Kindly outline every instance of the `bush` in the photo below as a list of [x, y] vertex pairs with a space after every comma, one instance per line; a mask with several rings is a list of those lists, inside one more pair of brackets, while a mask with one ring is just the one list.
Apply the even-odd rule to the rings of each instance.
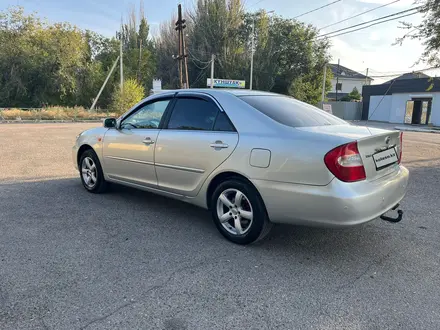
[[122, 93], [120, 89], [121, 88], [117, 87], [113, 94], [112, 102], [110, 108], [117, 113], [121, 114], [129, 110], [133, 106], [144, 98], [145, 92], [144, 88], [138, 84], [135, 79], [129, 79], [124, 82], [123, 90]]

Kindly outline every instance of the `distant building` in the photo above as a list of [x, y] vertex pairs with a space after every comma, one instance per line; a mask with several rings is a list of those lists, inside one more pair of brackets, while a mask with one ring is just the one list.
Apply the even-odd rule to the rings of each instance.
[[409, 72], [411, 73], [406, 73], [399, 76], [398, 77], [384, 83], [385, 84], [390, 83], [395, 80], [399, 80], [414, 79], [425, 78], [429, 78], [431, 77], [421, 72]]
[[419, 124], [423, 125], [432, 124], [440, 127], [440, 80], [419, 72], [410, 72], [402, 75], [396, 78], [379, 85], [365, 86], [363, 90], [363, 100], [362, 119], [380, 121], [394, 123]]
[[167, 91], [163, 89], [162, 88], [162, 84], [161, 79], [153, 79], [153, 84], [152, 82], [153, 88], [150, 90], [149, 95], [157, 94]]
[[346, 96], [356, 87], [358, 91], [362, 94], [362, 89], [364, 85], [370, 85], [373, 79], [366, 76], [365, 75], [350, 69], [341, 65], [335, 64], [329, 64], [330, 69], [331, 69], [333, 74], [332, 85], [332, 89], [327, 94], [327, 99], [330, 101], [340, 100], [342, 97]]

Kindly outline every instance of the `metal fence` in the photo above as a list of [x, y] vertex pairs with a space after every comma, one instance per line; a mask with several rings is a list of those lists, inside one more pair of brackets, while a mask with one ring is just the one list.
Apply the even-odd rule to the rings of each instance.
[[320, 108], [323, 109], [323, 104], [331, 105], [333, 115], [345, 120], [361, 120], [362, 114], [362, 102], [340, 102], [332, 101], [330, 102], [320, 102], [319, 105]]

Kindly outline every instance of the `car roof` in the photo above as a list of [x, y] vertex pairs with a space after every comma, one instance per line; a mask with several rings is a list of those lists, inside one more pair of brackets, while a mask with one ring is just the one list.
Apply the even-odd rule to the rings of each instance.
[[[234, 95], [238, 97], [243, 96], [275, 96], [280, 94], [263, 91], [243, 89], [239, 89], [217, 88], [212, 89], [210, 88], [190, 88], [188, 89], [163, 90], [163, 93], [190, 92], [199, 92], [213, 95], [219, 93], [225, 93]], [[155, 94], [160, 96], [161, 93]]]

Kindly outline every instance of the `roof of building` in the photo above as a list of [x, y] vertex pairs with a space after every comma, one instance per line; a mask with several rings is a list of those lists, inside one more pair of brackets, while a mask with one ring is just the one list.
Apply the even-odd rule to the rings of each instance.
[[425, 74], [421, 72], [409, 72], [388, 81], [382, 84], [388, 84], [395, 80], [399, 80], [414, 79], [426, 78], [430, 78], [430, 76]]
[[368, 77], [368, 78], [364, 75], [341, 65], [339, 65], [339, 71], [338, 68], [338, 64], [329, 64], [334, 76], [338, 76], [343, 78], [360, 79], [364, 79], [366, 78], [370, 80], [374, 80], [372, 78]]

